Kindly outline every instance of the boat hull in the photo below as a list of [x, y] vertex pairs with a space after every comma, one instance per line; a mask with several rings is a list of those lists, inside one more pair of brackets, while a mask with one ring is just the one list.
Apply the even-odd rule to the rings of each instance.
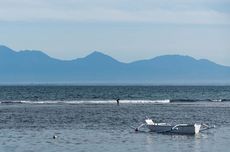
[[167, 133], [184, 134], [195, 134], [199, 133], [201, 125], [197, 124], [190, 125], [186, 124], [176, 126], [170, 125], [161, 125], [154, 124], [150, 125], [147, 125], [147, 126], [150, 130], [150, 131], [154, 132], [163, 133]]

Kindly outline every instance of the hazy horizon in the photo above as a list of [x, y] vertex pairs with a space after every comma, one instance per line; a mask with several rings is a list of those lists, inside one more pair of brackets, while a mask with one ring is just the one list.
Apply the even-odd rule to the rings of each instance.
[[42, 50], [51, 57], [68, 60], [74, 59], [76, 57], [83, 57], [89, 54], [93, 51], [98, 50], [113, 57], [122, 62], [129, 62], [141, 59], [169, 54], [173, 54], [188, 55], [198, 59], [205, 58], [220, 64], [230, 66], [230, 45], [229, 41], [230, 37], [230, 12], [229, 8], [230, 4], [229, 0], [190, 0], [186, 1], [176, 0], [165, 0], [161, 1], [153, 0], [146, 0], [142, 1], [132, 0], [114, 0], [108, 1], [102, 0], [88, 1], [76, 0], [78, 1], [66, 0], [55, 1], [53, 0], [41, 0], [33, 1], [25, 0], [21, 1], [13, 0], [8, 1], [0, 0], [0, 44], [8, 46], [15, 50], [23, 50], [27, 49]]
[[[121, 61], [118, 59], [117, 59], [109, 54], [104, 53], [104, 52], [99, 50], [95, 50], [90, 52], [84, 56], [79, 56], [81, 57], [77, 56], [73, 57], [70, 59], [64, 59], [56, 57], [51, 56], [42, 50], [37, 50], [33, 49], [29, 50], [25, 49], [19, 50], [14, 50], [10, 47], [5, 45], [0, 44], [0, 46], [6, 47], [10, 49], [11, 49], [16, 52], [31, 51], [41, 51], [39, 52], [43, 53], [48, 56], [54, 59], [65, 61], [70, 61], [74, 59], [79, 59], [84, 58], [95, 53], [97, 53], [108, 56], [122, 63], [129, 63], [127, 64], [134, 62], [144, 60], [154, 59], [155, 58], [165, 56], [185, 56], [193, 58], [197, 60], [201, 60], [203, 59], [208, 60], [217, 64], [221, 65], [223, 64], [218, 63], [207, 58], [196, 58], [192, 56], [184, 54], [164, 54], [157, 56], [151, 56], [153, 57], [149, 56], [148, 58], [140, 58], [132, 61], [126, 62]], [[230, 65], [224, 65], [222, 66], [226, 66], [230, 67]]]
[[198, 60], [190, 56], [174, 55], [167, 55], [149, 58], [150, 59], [140, 59], [134, 62], [128, 63], [119, 62], [119, 61], [112, 57], [99, 52], [94, 52], [83, 58], [75, 58], [75, 60], [60, 60], [52, 58], [40, 51], [22, 51], [16, 52], [5, 46], [0, 46], [0, 74], [0, 83], [3, 84], [47, 84], [66, 84], [70, 83], [77, 84], [113, 84], [120, 85], [118, 84], [134, 85], [138, 84], [167, 85], [201, 85], [209, 84], [216, 85], [214, 84], [223, 85], [230, 84], [229, 75], [230, 77], [230, 66], [222, 66], [206, 59]]

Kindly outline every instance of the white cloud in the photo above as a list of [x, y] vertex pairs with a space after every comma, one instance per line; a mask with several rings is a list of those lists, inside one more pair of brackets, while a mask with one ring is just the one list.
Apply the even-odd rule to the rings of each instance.
[[0, 0], [0, 21], [24, 21], [28, 22], [39, 21], [48, 21], [52, 20], [57, 21], [82, 22], [136, 22], [159, 23], [187, 24], [230, 24], [230, 12], [221, 12], [208, 7], [204, 7], [207, 2], [207, 4], [214, 3], [227, 3], [227, 0], [219, 0], [221, 1], [213, 0], [186, 0], [188, 1], [182, 0], [164, 0], [160, 1], [150, 0], [137, 1], [133, 0], [93, 0], [95, 1], [85, 0], [39, 0], [35, 1], [27, 0], [11, 0], [3, 1], [5, 0]]

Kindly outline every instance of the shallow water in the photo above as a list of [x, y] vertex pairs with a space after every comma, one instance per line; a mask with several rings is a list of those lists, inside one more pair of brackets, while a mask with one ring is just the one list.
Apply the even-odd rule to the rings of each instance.
[[[203, 103], [201, 104], [147, 104], [139, 105], [127, 104], [118, 106], [114, 105], [62, 105], [5, 105], [0, 107], [1, 118], [0, 147], [0, 151], [13, 151], [17, 152], [24, 151], [94, 151], [131, 151], [135, 152], [142, 151], [154, 151], [152, 150], [166, 151], [170, 150], [177, 151], [225, 151], [228, 149], [230, 140], [230, 122], [229, 118], [230, 112], [230, 103], [219, 103], [216, 105], [208, 105]], [[195, 136], [177, 135], [170, 135], [151, 133], [145, 128], [140, 132], [136, 132], [129, 126], [137, 126], [142, 122], [145, 116], [153, 117], [157, 121], [177, 123], [186, 122], [186, 123], [199, 122], [203, 122], [216, 125], [215, 129], [206, 131]], [[52, 139], [53, 135], [57, 135], [57, 139]]]
[[[86, 103], [73, 103], [63, 104], [67, 101], [71, 101], [69, 96], [65, 101], [66, 94], [61, 96], [65, 96], [60, 100], [60, 94], [56, 95], [55, 89], [65, 91], [55, 87], [50, 90], [44, 87], [48, 94], [42, 94], [35, 93], [39, 87], [25, 87], [23, 94], [19, 95], [22, 90], [14, 87], [8, 88], [1, 88], [1, 101], [18, 101], [25, 100], [26, 96], [28, 101], [34, 102], [37, 101], [64, 101], [61, 103], [44, 103], [46, 102], [32, 104], [25, 103], [21, 104], [17, 103], [4, 103], [0, 104], [0, 151], [9, 152], [56, 151], [70, 152], [75, 151], [107, 151], [111, 152], [124, 151], [136, 152], [143, 151], [208, 151], [228, 151], [230, 140], [230, 102], [215, 102], [205, 101], [161, 103], [138, 103], [134, 102], [122, 103], [118, 106], [114, 103], [99, 102]], [[217, 126], [215, 129], [208, 130], [194, 136], [189, 135], [170, 135], [153, 133], [149, 132], [147, 128], [143, 128], [141, 132], [135, 132], [130, 126], [136, 127], [143, 122], [146, 115], [158, 122], [181, 123], [205, 123]], [[195, 99], [201, 99], [200, 93], [195, 89], [188, 90], [183, 88], [178, 88], [170, 90], [168, 94], [164, 92], [166, 97], [159, 98], [161, 93], [153, 94], [154, 98], [146, 98], [152, 88], [144, 88], [141, 92], [144, 94], [141, 98], [122, 98], [122, 100], [150, 100], [173, 99], [172, 96], [175, 92], [178, 98], [183, 99], [187, 97]], [[213, 95], [214, 91], [206, 91], [209, 90], [216, 90], [216, 98], [225, 99], [229, 98], [229, 87], [219, 88], [217, 87], [213, 88], [205, 89], [203, 99], [214, 99], [215, 95]], [[115, 87], [112, 91], [104, 88], [100, 91], [100, 87], [95, 89], [101, 94], [106, 94], [98, 97], [96, 101], [106, 101], [111, 99], [105, 97], [108, 92], [112, 92], [115, 90], [126, 90], [123, 88]], [[95, 98], [92, 100], [91, 97], [94, 92], [87, 96], [87, 92], [82, 91], [83, 97], [79, 98], [71, 97], [72, 101], [76, 101], [80, 100], [84, 101], [95, 101]], [[127, 91], [126, 93], [133, 95], [138, 92]], [[168, 90], [168, 88], [157, 88], [161, 90]], [[74, 93], [79, 92], [72, 88]], [[132, 87], [130, 90], [139, 90]], [[51, 94], [56, 97], [52, 100]], [[55, 134], [57, 139], [52, 139]], [[38, 99], [32, 99], [36, 95]], [[93, 90], [88, 88], [85, 90]]]

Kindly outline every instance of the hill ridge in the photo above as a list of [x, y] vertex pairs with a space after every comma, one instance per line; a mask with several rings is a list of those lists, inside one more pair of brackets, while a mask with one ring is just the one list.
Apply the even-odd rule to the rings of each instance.
[[230, 83], [230, 67], [220, 65], [206, 59], [196, 59], [187, 55], [164, 55], [148, 59], [140, 60], [129, 63], [123, 63], [110, 56], [98, 51], [94, 51], [88, 55], [82, 58], [77, 58], [74, 60], [65, 60], [65, 61], [50, 57], [42, 51], [32, 50], [26, 50], [17, 52], [5, 46], [0, 46], [0, 71], [0, 83], [11, 82], [9, 83], [26, 82], [36, 82], [40, 83], [47, 82], [61, 82], [92, 83], [96, 82], [105, 83], [160, 83], [160, 84], [180, 83], [184, 84], [191, 83], [191, 84], [198, 83]]

